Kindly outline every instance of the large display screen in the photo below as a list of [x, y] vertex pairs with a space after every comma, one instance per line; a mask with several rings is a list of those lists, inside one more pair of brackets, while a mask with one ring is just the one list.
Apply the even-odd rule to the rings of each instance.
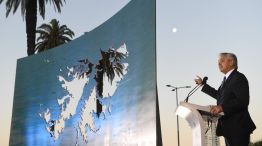
[[19, 59], [17, 63], [15, 90], [11, 128], [10, 145], [42, 146], [53, 145], [73, 146], [84, 145], [96, 146], [119, 145], [136, 145], [151, 146], [156, 145], [156, 125], [157, 121], [156, 116], [157, 109], [156, 80], [156, 21], [155, 10], [156, 12], [155, 0], [133, 0], [115, 15], [103, 24], [69, 43], [39, 54]]

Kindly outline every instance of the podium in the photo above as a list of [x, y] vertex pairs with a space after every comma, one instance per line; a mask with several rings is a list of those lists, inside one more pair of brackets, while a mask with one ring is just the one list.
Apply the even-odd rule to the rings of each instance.
[[221, 114], [217, 116], [212, 115], [209, 111], [210, 111], [210, 106], [202, 106], [190, 103], [184, 102], [180, 102], [180, 104], [176, 110], [176, 115], [186, 120], [192, 130], [192, 138], [193, 146], [220, 146], [219, 138], [216, 135], [216, 127], [219, 116], [224, 115], [222, 114]]

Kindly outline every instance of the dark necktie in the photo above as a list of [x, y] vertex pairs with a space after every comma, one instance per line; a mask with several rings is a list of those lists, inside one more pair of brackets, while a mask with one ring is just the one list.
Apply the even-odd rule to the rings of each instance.
[[226, 75], [223, 79], [221, 86], [221, 89], [223, 87], [226, 81]]

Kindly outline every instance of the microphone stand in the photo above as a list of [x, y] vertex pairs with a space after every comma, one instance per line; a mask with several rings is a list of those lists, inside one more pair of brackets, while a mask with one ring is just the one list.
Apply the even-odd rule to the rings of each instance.
[[[176, 93], [176, 104], [178, 108], [178, 89], [185, 88], [191, 88], [191, 86], [176, 87], [169, 85], [165, 85], [168, 87], [174, 88], [170, 91], [175, 91]], [[176, 116], [177, 122], [177, 132], [178, 146], [180, 146], [180, 142], [179, 129], [179, 120], [178, 115]]]
[[195, 86], [188, 94], [185, 100], [183, 101], [188, 102], [189, 97], [195, 93], [202, 85], [206, 84], [206, 83], [208, 79], [209, 78], [205, 76], [202, 81], [202, 83]]
[[185, 100], [183, 101], [188, 102], [189, 97], [197, 91], [197, 90], [202, 86], [198, 85], [194, 87], [188, 94]]

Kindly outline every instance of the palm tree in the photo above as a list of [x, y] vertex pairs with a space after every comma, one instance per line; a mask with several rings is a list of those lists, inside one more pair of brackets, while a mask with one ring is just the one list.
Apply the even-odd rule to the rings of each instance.
[[57, 19], [52, 19], [50, 22], [50, 24], [45, 24], [45, 23], [38, 27], [38, 28], [36, 31], [39, 35], [38, 39], [37, 37], [37, 42], [35, 51], [40, 52], [44, 51], [57, 46], [68, 42], [72, 40], [70, 39], [73, 38], [74, 34], [75, 33], [71, 30], [65, 25], [60, 26], [59, 21], [55, 20]]
[[102, 92], [103, 94], [103, 83], [104, 73], [108, 78], [108, 79], [111, 83], [111, 85], [115, 77], [115, 73], [119, 76], [123, 75], [123, 72], [124, 66], [121, 62], [122, 59], [126, 57], [126, 54], [121, 53], [111, 49], [110, 49], [106, 52], [100, 50], [101, 56], [103, 58], [101, 58], [96, 66], [96, 75], [94, 79], [96, 80], [97, 86], [96, 84], [96, 89], [98, 94], [97, 103], [97, 115], [99, 116], [102, 111], [102, 106], [100, 102], [99, 103], [99, 99], [103, 97]]
[[[45, 4], [49, 2], [52, 3], [53, 3], [55, 10], [57, 10], [60, 14], [61, 10], [61, 6], [63, 6], [62, 0], [7, 0], [6, 3], [6, 16], [7, 18], [11, 10], [14, 14], [19, 6], [21, 7], [21, 13], [23, 18], [25, 18], [26, 22], [27, 43], [27, 54], [29, 55], [33, 55], [35, 52], [35, 43], [36, 34], [37, 14], [37, 6], [40, 14], [44, 20], [45, 14]], [[2, 1], [4, 0], [0, 0], [0, 4]]]

